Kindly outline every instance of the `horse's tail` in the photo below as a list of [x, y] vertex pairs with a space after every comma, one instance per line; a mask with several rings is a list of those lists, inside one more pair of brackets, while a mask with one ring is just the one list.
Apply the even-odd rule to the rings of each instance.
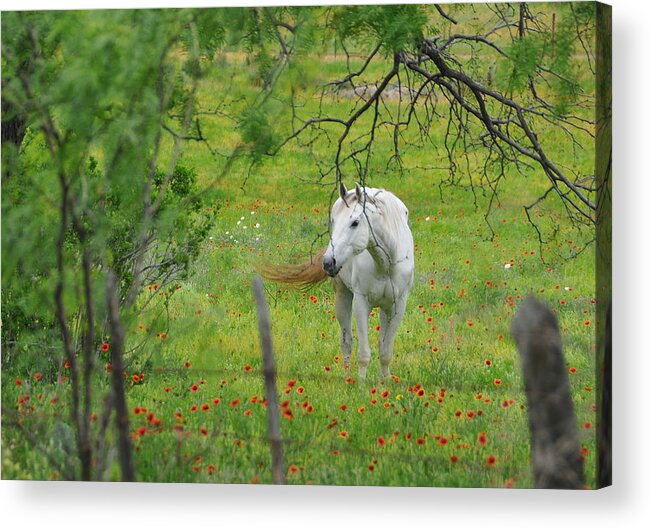
[[326, 247], [312, 256], [310, 260], [300, 264], [294, 265], [285, 264], [279, 265], [273, 265], [267, 262], [262, 263], [257, 266], [259, 272], [262, 277], [277, 283], [281, 283], [292, 289], [301, 290], [305, 290], [311, 286], [321, 283], [328, 277], [323, 267], [323, 257], [326, 251]]

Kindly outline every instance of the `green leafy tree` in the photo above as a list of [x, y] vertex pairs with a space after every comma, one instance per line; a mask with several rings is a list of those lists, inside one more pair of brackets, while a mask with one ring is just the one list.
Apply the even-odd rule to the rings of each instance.
[[[115, 409], [124, 480], [135, 479], [130, 458], [127, 411], [122, 379], [124, 347], [123, 326], [153, 300], [139, 297], [143, 285], [156, 283], [159, 290], [173, 295], [176, 282], [184, 279], [212, 223], [212, 213], [201, 201], [194, 168], [180, 161], [183, 142], [193, 117], [196, 87], [203, 74], [200, 58], [220, 45], [219, 19], [203, 19], [204, 26], [196, 23], [198, 11], [143, 11], [8, 13], [2, 14], [3, 106], [11, 112], [7, 117], [24, 123], [24, 137], [16, 136], [3, 143], [2, 246], [3, 365], [37, 369], [54, 378], [64, 362], [71, 367], [71, 421], [76, 437], [79, 474], [80, 479], [102, 478], [102, 467], [92, 476], [92, 459], [97, 441], [91, 438], [90, 418], [92, 405], [104, 397], [111, 405], [104, 408], [108, 415]], [[112, 386], [96, 396], [94, 378], [103, 343], [108, 343], [114, 373]]]

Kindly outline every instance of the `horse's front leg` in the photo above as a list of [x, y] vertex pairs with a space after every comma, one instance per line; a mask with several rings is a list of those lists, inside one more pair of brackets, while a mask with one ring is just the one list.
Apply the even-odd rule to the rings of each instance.
[[335, 310], [337, 319], [341, 329], [341, 345], [344, 367], [347, 370], [350, 366], [350, 361], [353, 341], [352, 332], [352, 311], [353, 295], [351, 291], [346, 288], [343, 284], [337, 283], [335, 287]]
[[355, 317], [359, 344], [358, 357], [359, 379], [365, 379], [367, 368], [370, 361], [371, 352], [370, 348], [368, 332], [368, 324], [371, 308], [367, 299], [363, 296], [355, 295], [353, 302], [353, 310]]
[[391, 307], [387, 310], [381, 308], [380, 317], [381, 328], [380, 331], [380, 342], [379, 347], [380, 367], [382, 379], [390, 377], [389, 365], [393, 352], [394, 343], [398, 328], [403, 318], [405, 312], [407, 300], [407, 296], [403, 296]]

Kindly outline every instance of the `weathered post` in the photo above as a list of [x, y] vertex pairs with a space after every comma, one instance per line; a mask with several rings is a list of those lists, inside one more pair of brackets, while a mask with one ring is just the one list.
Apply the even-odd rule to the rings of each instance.
[[285, 477], [283, 466], [282, 443], [280, 432], [280, 422], [276, 395], [275, 368], [271, 336], [269, 312], [264, 295], [263, 283], [259, 276], [255, 276], [253, 283], [253, 289], [256, 302], [258, 317], [258, 322], [263, 358], [263, 372], [266, 390], [267, 413], [269, 437], [272, 459], [273, 484], [285, 484]]
[[535, 483], [538, 488], [551, 488], [574, 489], [583, 488], [584, 482], [583, 464], [579, 450], [578, 434], [574, 409], [570, 394], [568, 375], [563, 356], [561, 338], [556, 318], [550, 308], [532, 296], [525, 300], [513, 322], [511, 332], [518, 345], [529, 408], [528, 412], [531, 435], [531, 458]]

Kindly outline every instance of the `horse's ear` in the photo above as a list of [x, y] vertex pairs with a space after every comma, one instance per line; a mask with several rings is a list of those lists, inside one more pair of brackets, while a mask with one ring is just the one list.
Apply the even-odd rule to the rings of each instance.
[[339, 190], [340, 196], [344, 201], [347, 193], [347, 190], [343, 182], [343, 180], [340, 184]]
[[362, 200], [362, 189], [357, 182], [355, 185], [355, 189], [356, 195], [358, 202], [361, 202]]

